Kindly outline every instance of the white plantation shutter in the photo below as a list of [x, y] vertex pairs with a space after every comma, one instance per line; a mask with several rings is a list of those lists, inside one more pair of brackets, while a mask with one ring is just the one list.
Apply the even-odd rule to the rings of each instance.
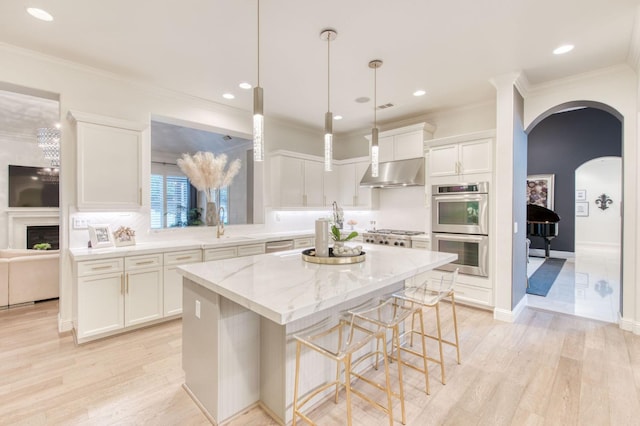
[[151, 228], [156, 229], [166, 227], [187, 226], [187, 215], [189, 208], [189, 201], [190, 185], [187, 177], [183, 175], [175, 165], [152, 163], [151, 188]]
[[164, 209], [164, 176], [159, 174], [152, 174], [151, 177], [151, 229], [158, 229], [163, 227]]
[[165, 186], [166, 201], [167, 221], [166, 226], [187, 226], [187, 213], [189, 209], [189, 180], [184, 176], [166, 176], [166, 188]]

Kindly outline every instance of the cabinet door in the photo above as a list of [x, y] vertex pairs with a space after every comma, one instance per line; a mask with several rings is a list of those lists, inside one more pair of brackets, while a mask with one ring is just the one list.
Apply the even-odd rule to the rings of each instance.
[[429, 152], [429, 175], [433, 177], [440, 176], [458, 175], [458, 147], [457, 143], [452, 145], [440, 146], [431, 148]]
[[314, 161], [304, 160], [304, 207], [320, 207], [324, 206], [323, 181], [324, 167], [323, 163]]
[[459, 145], [459, 157], [461, 165], [460, 174], [487, 173], [491, 172], [492, 166], [491, 139], [486, 140], [482, 140], [466, 142]]
[[77, 337], [79, 341], [86, 337], [124, 328], [124, 284], [122, 272], [113, 273], [92, 275], [78, 278], [77, 285], [78, 296], [77, 305], [78, 312], [77, 325]]
[[339, 205], [343, 207], [352, 207], [356, 205], [357, 186], [359, 183], [359, 179], [356, 184], [356, 180], [355, 163], [351, 163], [338, 166], [339, 186]]
[[401, 134], [394, 136], [394, 159], [397, 160], [415, 158], [420, 158], [424, 156], [423, 139], [423, 134], [422, 130], [417, 132], [413, 132]]
[[389, 136], [385, 137], [379, 137], [378, 141], [379, 151], [379, 162], [386, 162], [394, 160], [394, 136]]
[[323, 180], [324, 206], [332, 206], [333, 201], [340, 203], [340, 170], [342, 166], [334, 165], [332, 171], [328, 172], [323, 172]]
[[280, 157], [279, 183], [278, 181], [280, 196], [280, 207], [303, 207], [304, 183], [304, 160], [285, 156]]
[[156, 267], [155, 269], [127, 272], [125, 286], [125, 326], [131, 326], [161, 318], [163, 315], [163, 292], [162, 269]]
[[77, 127], [77, 169], [78, 207], [86, 209], [125, 210], [137, 210], [141, 205], [141, 149], [142, 137], [141, 132], [137, 131], [90, 123], [78, 122]]
[[369, 162], [361, 162], [359, 163], [355, 163], [355, 181], [356, 201], [355, 206], [362, 207], [372, 207], [372, 194], [373, 188], [369, 187], [361, 187], [360, 183], [369, 166]]
[[182, 286], [183, 278], [177, 271], [177, 266], [164, 267], [163, 286], [163, 314], [165, 317], [182, 313]]

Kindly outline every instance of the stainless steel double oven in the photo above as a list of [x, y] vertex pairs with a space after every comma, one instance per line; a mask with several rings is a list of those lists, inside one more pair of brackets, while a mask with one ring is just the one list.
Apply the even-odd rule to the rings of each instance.
[[454, 253], [458, 254], [458, 260], [439, 269], [452, 270], [458, 267], [461, 273], [480, 276], [488, 276], [489, 222], [489, 182], [484, 182], [459, 184], [439, 185], [432, 185], [432, 250]]

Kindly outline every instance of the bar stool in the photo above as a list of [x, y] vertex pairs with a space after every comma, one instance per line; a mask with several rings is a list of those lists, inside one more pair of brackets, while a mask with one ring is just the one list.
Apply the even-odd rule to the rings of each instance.
[[[335, 322], [328, 319], [294, 334], [296, 341], [296, 363], [293, 408], [293, 426], [297, 424], [298, 416], [312, 425], [316, 425], [307, 415], [301, 412], [301, 408], [321, 392], [335, 386], [335, 403], [338, 403], [338, 396], [340, 385], [345, 387], [347, 410], [347, 425], [352, 426], [352, 409], [351, 394], [356, 395], [388, 415], [390, 426], [393, 426], [392, 398], [389, 371], [388, 360], [384, 358], [385, 380], [385, 386], [372, 382], [353, 371], [358, 361], [352, 359], [353, 355], [375, 339], [386, 347], [386, 336], [383, 330], [371, 331], [355, 323], [353, 315]], [[300, 358], [302, 346], [309, 348], [336, 362], [336, 380], [323, 384], [313, 389], [299, 402], [299, 390]], [[359, 378], [385, 392], [387, 401], [386, 407], [373, 400], [362, 392], [351, 387], [351, 377]], [[344, 369], [344, 381], [341, 380], [341, 365]]]
[[[424, 333], [424, 327], [422, 324], [419, 331], [415, 329], [415, 314], [413, 315], [411, 329], [408, 333], [412, 334], [410, 345], [413, 346], [413, 335], [418, 334], [424, 339], [425, 337], [438, 341], [439, 349], [439, 359], [428, 357], [428, 360], [440, 364], [442, 384], [446, 384], [444, 356], [443, 355], [443, 344], [447, 344], [456, 348], [457, 358], [457, 363], [460, 364], [460, 355], [458, 331], [455, 304], [454, 286], [457, 280], [458, 274], [458, 268], [454, 272], [447, 276], [443, 276], [439, 279], [439, 283], [434, 285], [433, 281], [427, 280], [418, 287], [408, 287], [401, 291], [394, 293], [394, 297], [401, 299], [420, 306], [420, 312], [422, 312], [422, 307], [435, 307], [437, 331], [437, 335], [435, 336]], [[449, 299], [451, 304], [455, 338], [455, 342], [443, 339], [442, 336], [440, 314], [440, 300]], [[420, 323], [424, 319], [420, 316]]]
[[[376, 357], [374, 365], [376, 369], [379, 361], [379, 355], [383, 355], [383, 359], [396, 359], [398, 367], [399, 393], [392, 393], [400, 400], [402, 419], [402, 424], [406, 424], [406, 419], [404, 399], [403, 366], [407, 366], [415, 369], [423, 373], [425, 377], [425, 389], [427, 394], [429, 394], [429, 380], [427, 364], [426, 345], [424, 338], [422, 338], [422, 354], [411, 351], [421, 357], [423, 361], [423, 368], [419, 368], [403, 360], [401, 353], [404, 349], [400, 342], [400, 326], [411, 315], [419, 315], [421, 319], [423, 310], [409, 307], [400, 300], [394, 297], [389, 297], [376, 299], [369, 305], [356, 310], [349, 311], [356, 319], [372, 326], [377, 330], [392, 331], [391, 354], [387, 354], [387, 345], [383, 346], [383, 352], [378, 345], [375, 354]], [[394, 349], [396, 352], [395, 358], [393, 355]], [[368, 354], [369, 357], [374, 354]]]

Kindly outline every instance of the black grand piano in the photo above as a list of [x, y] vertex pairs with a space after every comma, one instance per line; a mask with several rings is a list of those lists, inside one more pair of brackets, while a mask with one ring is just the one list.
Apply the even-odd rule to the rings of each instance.
[[545, 257], [549, 258], [550, 248], [550, 241], [558, 235], [558, 222], [560, 221], [560, 217], [554, 211], [538, 205], [528, 204], [527, 207], [527, 236], [536, 236], [544, 238], [545, 248]]

